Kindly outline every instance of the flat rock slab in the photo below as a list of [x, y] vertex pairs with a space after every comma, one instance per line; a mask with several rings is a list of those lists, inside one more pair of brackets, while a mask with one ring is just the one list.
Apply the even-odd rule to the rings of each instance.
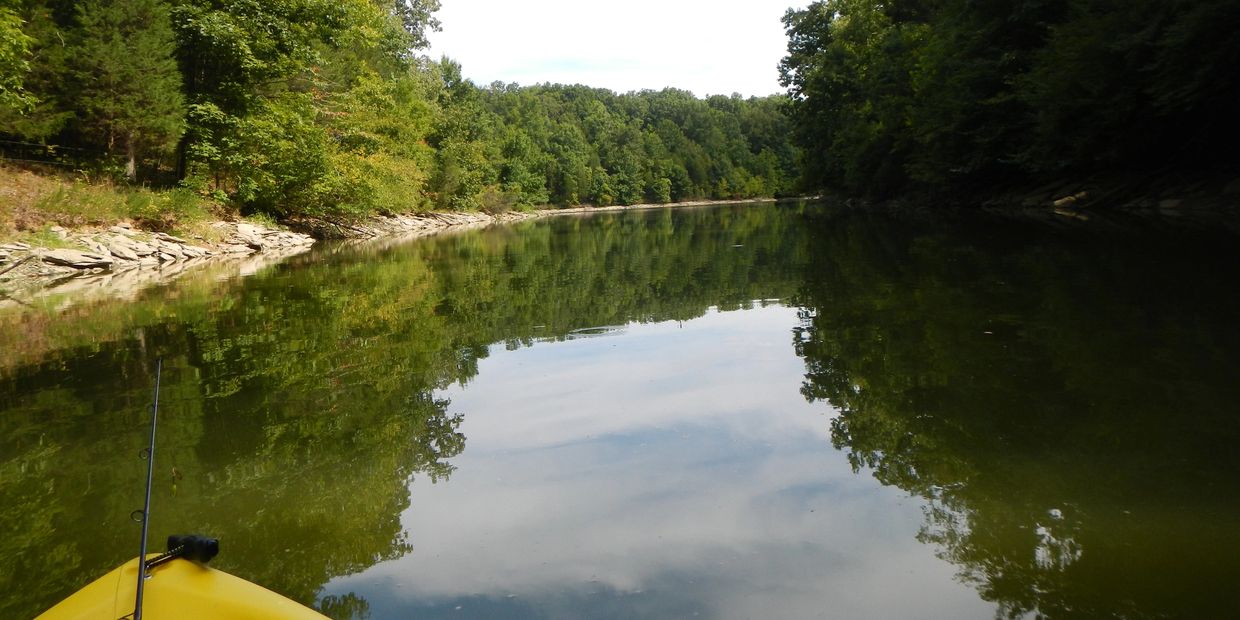
[[99, 268], [109, 268], [113, 263], [112, 257], [80, 251], [60, 249], [47, 251], [41, 254], [41, 259], [46, 263], [82, 269]]
[[125, 244], [114, 242], [106, 245], [106, 247], [113, 256], [126, 260], [135, 261], [139, 259], [138, 254]]

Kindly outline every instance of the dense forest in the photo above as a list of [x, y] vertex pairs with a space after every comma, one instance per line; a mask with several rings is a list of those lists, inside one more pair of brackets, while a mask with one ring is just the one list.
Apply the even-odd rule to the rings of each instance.
[[532, 205], [615, 204], [778, 195], [825, 188], [849, 195], [886, 197], [910, 192], [996, 189], [1058, 179], [1178, 172], [1238, 163], [1231, 145], [1240, 134], [1234, 109], [1240, 90], [1234, 67], [1240, 65], [1240, 4], [1232, 0], [1139, 0], [1121, 5], [1107, 0], [823, 0], [784, 15], [789, 51], [778, 67], [787, 95], [698, 97], [679, 89], [622, 93], [576, 85], [473, 84], [452, 59], [433, 60], [423, 55], [440, 0], [85, 0], [6, 0], [0, 7], [0, 153], [6, 160], [159, 187], [179, 186], [253, 214], [339, 216], [446, 209], [505, 209]]
[[1235, 110], [1240, 93], [1240, 36], [1240, 3], [1231, 0], [827, 0], [785, 14], [790, 51], [781, 64], [781, 77], [792, 98], [797, 141], [805, 150], [805, 174], [815, 182], [853, 195], [888, 196], [913, 190], [992, 189], [1059, 178], [1180, 172], [1237, 160], [1233, 146], [1240, 129]]
[[118, 180], [188, 188], [245, 210], [280, 217], [305, 214], [342, 216], [435, 209], [501, 209], [540, 204], [621, 204], [703, 198], [770, 196], [791, 191], [798, 173], [783, 98], [699, 97], [674, 89], [621, 94], [578, 86], [473, 85], [451, 59], [432, 61], [423, 55], [439, 0], [8, 0], [0, 6], [0, 149], [8, 160], [35, 160]]

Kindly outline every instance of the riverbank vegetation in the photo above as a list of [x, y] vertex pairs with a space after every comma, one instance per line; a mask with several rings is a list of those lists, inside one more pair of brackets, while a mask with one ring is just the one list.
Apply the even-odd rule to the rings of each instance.
[[185, 188], [178, 188], [162, 191], [105, 180], [92, 180], [67, 174], [36, 174], [30, 171], [0, 166], [0, 240], [25, 242], [44, 247], [59, 247], [46, 228], [51, 223], [70, 228], [97, 227], [120, 221], [132, 222], [147, 230], [202, 236], [211, 230], [209, 223], [225, 215], [222, 207]]
[[796, 156], [780, 96], [744, 99], [736, 95], [702, 98], [674, 89], [621, 94], [578, 86], [476, 85], [463, 78], [458, 63], [422, 57], [427, 31], [436, 27], [437, 0], [134, 0], [130, 2], [21, 0], [0, 10], [0, 152], [11, 165], [158, 188], [182, 188], [206, 200], [251, 214], [337, 218], [441, 209], [504, 209], [542, 204], [623, 204], [691, 199], [767, 196], [790, 192], [796, 176]]
[[1171, 175], [1238, 163], [1233, 145], [1240, 130], [1234, 111], [1240, 92], [1235, 66], [1240, 66], [1240, 4], [1230, 0], [1135, 0], [1121, 4], [1104, 0], [1027, 0], [1015, 3], [986, 0], [823, 0], [785, 14], [790, 51], [781, 64], [782, 81], [790, 90], [797, 141], [804, 150], [806, 179], [855, 196], [888, 197], [913, 191], [986, 191], [1059, 179], [1079, 179], [1097, 175]]

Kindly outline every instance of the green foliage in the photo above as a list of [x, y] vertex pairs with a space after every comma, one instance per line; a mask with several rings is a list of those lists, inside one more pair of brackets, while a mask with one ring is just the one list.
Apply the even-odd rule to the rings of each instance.
[[211, 218], [209, 203], [196, 193], [186, 189], [157, 192], [146, 189], [78, 182], [49, 184], [50, 189], [41, 192], [31, 209], [39, 215], [29, 214], [30, 218], [38, 217], [43, 222], [65, 226], [98, 226], [124, 220], [143, 222], [155, 229], [167, 231], [195, 225]]
[[435, 150], [437, 162], [435, 174], [431, 181], [432, 200], [441, 208], [456, 210], [477, 210], [481, 205], [480, 200], [483, 193], [492, 190], [499, 182], [499, 171], [496, 164], [501, 156], [500, 129], [499, 119], [483, 107], [477, 87], [462, 77], [460, 65], [444, 57], [436, 68], [444, 84], [438, 96], [440, 112], [428, 141]]
[[[27, 39], [30, 62], [24, 76], [22, 86], [26, 94], [26, 104], [20, 108], [0, 106], [0, 134], [27, 140], [40, 141], [59, 136], [76, 114], [72, 105], [76, 83], [69, 75], [69, 63], [72, 59], [72, 49], [68, 44], [73, 36], [73, 24], [76, 14], [71, 4], [54, 6], [47, 2], [28, 1], [13, 7], [23, 35]], [[74, 146], [74, 141], [70, 139], [59, 143], [65, 146]]]
[[1240, 82], [1232, 68], [1240, 61], [1240, 44], [1232, 34], [1240, 25], [1240, 5], [1231, 1], [1181, 2], [1140, 2], [1117, 11], [1109, 2], [1070, 2], [1071, 16], [1049, 30], [1046, 45], [1035, 52], [1029, 73], [1020, 76], [1015, 93], [1033, 112], [1035, 139], [1024, 145], [1020, 154], [1031, 168], [1053, 170], [1075, 166], [1091, 169], [1156, 162], [1164, 166], [1169, 159], [1185, 166], [1236, 161], [1231, 146], [1240, 131], [1233, 109], [1240, 96]]
[[353, 217], [380, 211], [409, 211], [425, 204], [422, 187], [432, 161], [422, 142], [432, 115], [427, 90], [412, 69], [407, 54], [415, 35], [412, 22], [399, 22], [396, 3], [385, 9], [364, 0], [337, 2], [311, 0], [285, 3], [184, 3], [172, 11], [183, 49], [181, 63], [191, 101], [190, 132], [182, 148], [190, 171], [250, 210], [282, 216], [300, 215]]
[[33, 100], [23, 87], [25, 76], [30, 68], [29, 55], [32, 39], [22, 31], [23, 20], [9, 8], [0, 6], [0, 108], [22, 113], [33, 104]]
[[181, 77], [173, 58], [174, 42], [166, 5], [159, 0], [128, 0], [122, 2], [92, 0], [76, 4], [77, 24], [67, 75], [78, 84], [74, 97], [78, 114], [76, 125], [91, 144], [104, 147], [109, 153], [122, 149], [128, 161], [127, 174], [131, 180], [136, 176], [136, 160], [142, 150], [166, 151], [176, 143], [184, 129], [184, 102], [181, 90]]
[[1107, 0], [1025, 0], [1021, 2], [957, 0], [880, 3], [869, 0], [824, 0], [785, 14], [789, 53], [781, 63], [781, 79], [791, 95], [798, 143], [805, 149], [805, 173], [809, 185], [834, 187], [852, 193], [883, 196], [914, 188], [937, 190], [1133, 168], [1188, 167], [1220, 162], [1213, 153], [1229, 153], [1240, 128], [1231, 109], [1240, 94], [1240, 83], [1233, 68], [1240, 59], [1240, 44], [1229, 33], [1240, 27], [1240, 7], [1227, 0], [1204, 2], [1142, 0], [1119, 7]]
[[[458, 81], [445, 107], [449, 114], [465, 114], [467, 126], [483, 129], [469, 136], [488, 157], [473, 163], [481, 187], [494, 182], [516, 197], [517, 204], [629, 204], [703, 198], [730, 198], [779, 195], [793, 192], [799, 154], [789, 141], [790, 125], [779, 98], [713, 97], [703, 101], [686, 92], [672, 89], [618, 95], [610, 91], [579, 86], [547, 85], [524, 87], [495, 84], [482, 90]], [[452, 170], [468, 169], [458, 164]]]
[[170, 185], [173, 180], [251, 213], [348, 219], [372, 214], [447, 209], [500, 210], [548, 205], [659, 203], [694, 198], [730, 198], [787, 194], [795, 187], [798, 152], [789, 142], [790, 124], [781, 98], [697, 97], [680, 90], [623, 94], [580, 86], [545, 85], [524, 88], [496, 83], [482, 89], [464, 78], [460, 65], [446, 58], [436, 63], [417, 55], [437, 23], [438, 0], [138, 0], [134, 2], [24, 0], [21, 11], [0, 15], [7, 52], [13, 59], [32, 58], [28, 71], [18, 61], [6, 89], [25, 88], [23, 111], [0, 106], [0, 135], [73, 147], [90, 170], [118, 173], [114, 152], [127, 156], [127, 177], [135, 180], [141, 163], [144, 180]]
[[289, 93], [280, 97], [263, 101], [260, 107], [237, 124], [237, 153], [245, 158], [233, 172], [236, 180], [235, 197], [255, 209], [280, 215], [288, 215], [321, 205], [321, 197], [330, 192], [347, 192], [348, 180], [340, 177], [330, 164], [330, 154], [327, 134], [313, 120], [313, 103], [308, 95]]
[[176, 158], [154, 161], [146, 176], [162, 182], [179, 177], [208, 194], [226, 197], [244, 209], [281, 215], [310, 214], [358, 215], [378, 211], [407, 211], [427, 206], [424, 184], [435, 164], [425, 140], [433, 122], [436, 79], [411, 53], [425, 43], [424, 29], [437, 26], [430, 15], [439, 6], [435, 1], [293, 0], [260, 3], [249, 0], [198, 0], [118, 2], [99, 0], [74, 4], [41, 0], [26, 0], [19, 11], [3, 15], [5, 53], [31, 54], [29, 72], [15, 61], [13, 79], [23, 72], [29, 105], [20, 113], [6, 105], [0, 109], [0, 133], [26, 140], [47, 140], [77, 149], [87, 159], [117, 151], [127, 156], [131, 179], [144, 151], [156, 156], [176, 146]]
[[380, 5], [386, 2], [391, 4], [391, 14], [395, 16], [409, 37], [404, 48], [400, 51], [407, 54], [410, 50], [428, 47], [429, 43], [426, 37], [426, 30], [438, 31], [441, 25], [433, 15], [440, 7], [440, 0], [384, 0]]

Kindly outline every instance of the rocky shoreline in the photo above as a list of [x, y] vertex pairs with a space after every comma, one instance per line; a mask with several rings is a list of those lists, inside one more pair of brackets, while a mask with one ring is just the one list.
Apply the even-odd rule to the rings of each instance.
[[484, 226], [530, 219], [556, 213], [556, 209], [524, 212], [512, 211], [493, 215], [481, 212], [434, 212], [418, 214], [375, 216], [361, 222], [345, 222], [319, 218], [297, 218], [288, 223], [291, 228], [318, 239], [342, 239], [367, 240], [397, 235], [402, 237], [432, 234], [449, 230]]
[[166, 282], [206, 265], [232, 264], [243, 275], [309, 250], [318, 239], [348, 239], [363, 243], [381, 239], [396, 243], [415, 237], [551, 216], [655, 208], [703, 206], [721, 204], [770, 202], [770, 198], [726, 201], [699, 201], [671, 204], [652, 204], [515, 211], [493, 214], [478, 212], [431, 213], [372, 217], [359, 223], [316, 218], [298, 218], [287, 223], [291, 230], [281, 230], [247, 222], [212, 222], [210, 239], [202, 236], [187, 239], [160, 232], [141, 231], [124, 222], [103, 230], [70, 231], [56, 226], [51, 229], [62, 247], [35, 247], [21, 242], [0, 243], [0, 308], [12, 305], [31, 305], [35, 300], [55, 295], [71, 296], [91, 292], [112, 297], [127, 297], [150, 285]]
[[0, 306], [31, 305], [41, 299], [57, 297], [56, 306], [71, 303], [61, 298], [126, 298], [149, 286], [170, 281], [207, 265], [226, 266], [241, 276], [310, 250], [318, 239], [347, 239], [366, 242], [381, 238], [395, 240], [536, 218], [556, 214], [556, 210], [492, 214], [480, 213], [435, 213], [374, 217], [362, 222], [337, 222], [306, 218], [288, 223], [296, 232], [245, 222], [217, 222], [210, 224], [210, 240], [202, 236], [187, 239], [165, 233], [138, 230], [126, 222], [101, 230], [72, 231], [56, 226], [49, 230], [58, 237], [56, 247], [40, 247], [18, 242], [0, 243]]
[[49, 292], [62, 293], [78, 289], [104, 287], [123, 282], [153, 283], [173, 278], [197, 266], [223, 258], [245, 258], [261, 254], [264, 258], [285, 257], [308, 250], [315, 240], [308, 235], [270, 228], [246, 222], [215, 222], [210, 226], [212, 241], [202, 237], [187, 239], [160, 232], [141, 231], [124, 222], [104, 230], [70, 231], [60, 227], [51, 228], [62, 247], [38, 247], [16, 242], [0, 244], [0, 303], [27, 303]]

